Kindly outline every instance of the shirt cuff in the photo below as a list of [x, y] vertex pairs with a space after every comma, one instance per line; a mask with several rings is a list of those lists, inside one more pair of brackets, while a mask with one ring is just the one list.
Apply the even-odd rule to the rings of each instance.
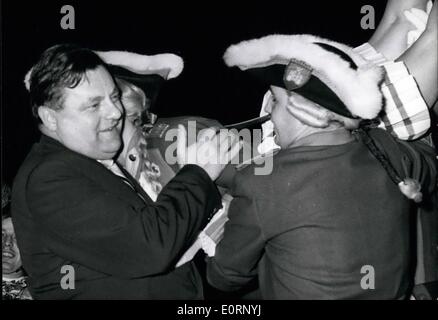
[[380, 66], [390, 61], [379, 52], [370, 44], [367, 42], [363, 44], [353, 49], [353, 51], [362, 56], [362, 58], [375, 65]]

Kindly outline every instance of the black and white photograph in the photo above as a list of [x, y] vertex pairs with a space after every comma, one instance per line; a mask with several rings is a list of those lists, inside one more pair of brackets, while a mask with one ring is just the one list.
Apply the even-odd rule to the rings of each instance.
[[2, 300], [167, 300], [168, 314], [178, 318], [261, 318], [271, 315], [276, 304], [268, 306], [265, 300], [404, 300], [408, 303], [438, 299], [438, 4], [436, 0], [273, 1], [221, 2], [185, 1], [2, 1], [1, 9]]

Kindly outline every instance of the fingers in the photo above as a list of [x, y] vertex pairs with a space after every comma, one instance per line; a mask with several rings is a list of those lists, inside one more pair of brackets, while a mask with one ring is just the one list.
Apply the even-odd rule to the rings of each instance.
[[292, 93], [289, 97], [289, 102], [290, 102], [288, 106], [291, 107], [299, 109], [303, 111], [316, 118], [323, 119], [327, 118], [329, 116], [330, 112], [325, 108], [324, 108], [317, 104], [301, 96]]
[[420, 9], [416, 8], [412, 8], [411, 11], [413, 15], [417, 17], [417, 23], [420, 22], [425, 25], [427, 22], [429, 13]]
[[232, 132], [227, 130], [222, 130], [212, 139], [212, 143], [211, 147], [216, 148], [217, 159], [219, 163], [224, 165], [230, 162], [233, 157], [237, 155], [243, 145], [243, 141], [239, 141], [238, 136]]
[[419, 36], [418, 32], [414, 31], [411, 31], [407, 33], [407, 46], [409, 47], [413, 45], [418, 38]]
[[227, 130], [221, 130], [217, 135], [216, 137], [219, 136], [219, 143], [222, 147], [222, 144], [224, 144], [224, 142], [227, 142], [231, 139], [229, 138], [233, 139], [234, 135], [233, 135]]
[[291, 93], [287, 107], [288, 112], [292, 114], [296, 118], [305, 124], [313, 127], [324, 128], [328, 126], [333, 117], [333, 115], [330, 111], [307, 99], [298, 95]]
[[229, 150], [233, 142], [237, 136], [230, 131], [225, 129], [220, 129], [215, 127], [211, 127], [203, 130], [200, 132], [198, 140], [201, 146], [208, 142], [212, 142], [216, 146], [218, 146], [220, 151], [221, 150], [225, 151]]
[[243, 146], [243, 142], [239, 141], [238, 136], [234, 133], [225, 129], [221, 130], [213, 127], [205, 129], [200, 132], [196, 143], [187, 146], [187, 129], [182, 125], [178, 125], [177, 142], [177, 162], [181, 167], [186, 164], [192, 163], [200, 165], [201, 167], [210, 166], [212, 171], [215, 165], [220, 170], [235, 157]]
[[428, 19], [429, 14], [426, 12], [420, 9], [414, 8], [409, 9], [411, 10], [405, 10], [403, 13], [404, 15], [407, 19], [416, 29], [416, 31], [422, 32], [426, 27], [426, 26]]
[[216, 127], [210, 127], [200, 131], [198, 138], [198, 142], [202, 142], [200, 143], [206, 142], [210, 140], [213, 140], [218, 130], [218, 128]]
[[227, 155], [227, 159], [230, 159], [230, 161], [236, 156], [237, 156], [243, 146], [243, 141], [237, 140], [239, 141], [236, 141], [229, 151]]

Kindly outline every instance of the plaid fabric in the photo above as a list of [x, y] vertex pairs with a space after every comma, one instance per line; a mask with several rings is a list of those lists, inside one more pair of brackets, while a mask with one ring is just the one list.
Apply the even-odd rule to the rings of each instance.
[[381, 66], [385, 69], [385, 80], [381, 87], [382, 93], [385, 99], [385, 104], [380, 118], [381, 120], [379, 127], [385, 129], [394, 136], [402, 140], [412, 140], [417, 139], [424, 135], [429, 129], [431, 124], [429, 110], [420, 92], [414, 77], [409, 74], [409, 72], [403, 62], [397, 62], [387, 61], [385, 57], [374, 49], [368, 42], [354, 49], [355, 52], [371, 63]]
[[2, 300], [32, 300], [31, 296], [28, 289], [25, 277], [17, 279], [2, 279]]

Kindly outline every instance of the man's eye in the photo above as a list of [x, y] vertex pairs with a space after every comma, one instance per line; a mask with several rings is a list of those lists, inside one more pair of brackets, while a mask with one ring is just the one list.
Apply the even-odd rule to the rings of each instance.
[[97, 103], [95, 103], [89, 106], [90, 109], [95, 109], [99, 107], [99, 104]]
[[271, 102], [270, 102], [272, 106], [275, 106], [277, 103], [277, 98], [276, 100], [273, 96], [271, 99]]
[[113, 102], [117, 102], [121, 100], [122, 96], [122, 94], [120, 93], [113, 95], [111, 98]]

